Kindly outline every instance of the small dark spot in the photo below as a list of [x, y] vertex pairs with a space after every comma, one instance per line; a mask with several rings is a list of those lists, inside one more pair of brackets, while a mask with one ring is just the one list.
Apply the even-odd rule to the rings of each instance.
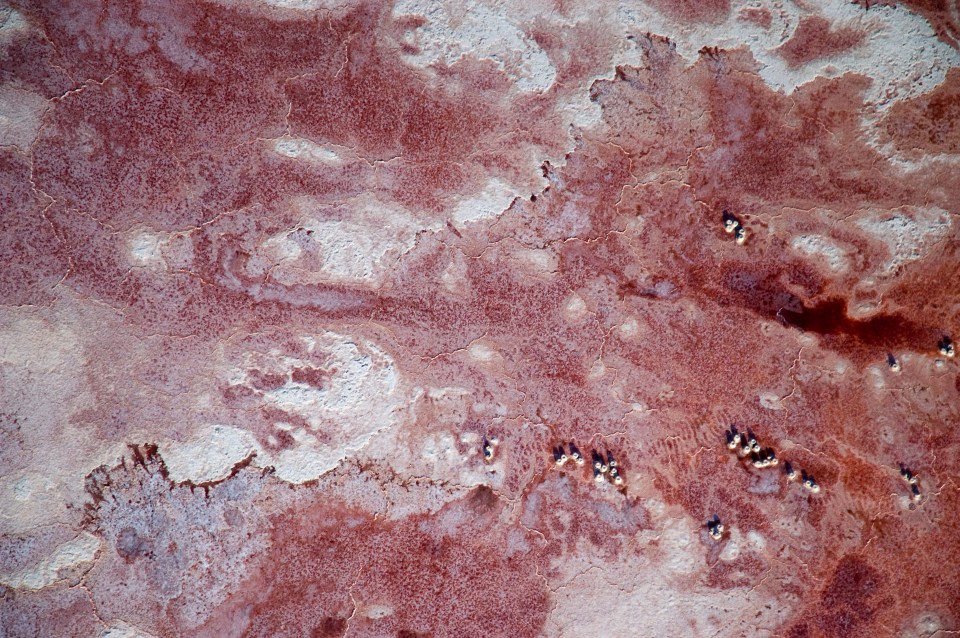
[[342, 636], [345, 633], [347, 624], [346, 619], [327, 616], [322, 620], [320, 625], [315, 627], [310, 633], [311, 638], [330, 638]]
[[493, 509], [497, 503], [497, 496], [489, 486], [482, 485], [475, 488], [472, 493], [470, 499], [471, 505], [476, 509], [482, 512], [487, 512]]
[[330, 374], [328, 371], [311, 367], [295, 367], [291, 372], [291, 380], [296, 383], [300, 383], [310, 385], [317, 388], [324, 388], [327, 380]]
[[850, 606], [866, 611], [870, 607], [869, 602], [878, 592], [882, 584], [880, 573], [862, 559], [855, 556], [847, 555], [842, 558], [836, 568], [833, 576], [823, 592], [821, 601], [829, 608], [837, 608], [843, 606]]
[[785, 638], [808, 638], [810, 634], [809, 626], [804, 623], [800, 623], [793, 626], [784, 634]]
[[116, 549], [118, 554], [125, 562], [130, 563], [141, 557], [152, 558], [153, 552], [153, 546], [150, 539], [139, 536], [135, 529], [129, 526], [120, 530], [116, 539]]

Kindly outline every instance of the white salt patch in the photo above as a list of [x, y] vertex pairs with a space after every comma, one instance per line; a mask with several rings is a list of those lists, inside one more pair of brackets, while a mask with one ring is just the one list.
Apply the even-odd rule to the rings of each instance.
[[104, 629], [97, 638], [154, 638], [153, 635], [143, 631], [123, 621], [113, 621], [108, 628]]
[[321, 449], [317, 447], [303, 444], [293, 449], [284, 450], [272, 457], [270, 463], [264, 463], [260, 466], [273, 465], [276, 471], [276, 476], [282, 480], [295, 484], [300, 484], [319, 477], [335, 468], [346, 456], [345, 452], [332, 448]]
[[699, 566], [702, 550], [693, 545], [699, 542], [698, 536], [687, 516], [682, 518], [669, 520], [663, 530], [660, 539], [660, 545], [664, 551], [663, 565], [669, 572], [684, 574], [693, 573]]
[[[259, 466], [275, 465], [277, 477], [297, 484], [313, 479], [333, 469], [344, 459], [355, 454], [366, 446], [377, 433], [391, 428], [399, 421], [401, 412], [410, 405], [411, 398], [398, 391], [400, 379], [392, 358], [370, 341], [330, 332], [314, 336], [314, 349], [322, 351], [327, 358], [329, 369], [334, 370], [322, 388], [288, 381], [281, 387], [264, 393], [264, 402], [307, 421], [312, 431], [294, 429], [289, 431], [298, 444], [294, 449], [275, 453], [260, 448], [255, 463]], [[287, 369], [308, 365], [303, 361], [289, 357], [282, 360]], [[314, 433], [323, 431], [323, 444]]]
[[539, 276], [547, 276], [552, 277], [558, 272], [559, 266], [559, 257], [555, 251], [546, 249], [537, 249], [519, 248], [512, 251], [512, 255], [519, 260], [526, 271]]
[[592, 380], [596, 380], [602, 378], [606, 373], [607, 369], [605, 365], [602, 360], [598, 359], [593, 365], [590, 370], [587, 376]]
[[29, 26], [23, 14], [8, 6], [0, 7], [0, 45], [6, 45], [21, 34], [26, 32]]
[[746, 535], [747, 541], [754, 550], [761, 551], [766, 547], [766, 541], [760, 533], [754, 530], [749, 530]]
[[445, 432], [432, 435], [425, 438], [422, 443], [420, 449], [421, 458], [434, 464], [442, 462], [448, 464], [466, 459], [458, 453], [454, 438], [450, 433]]
[[308, 139], [289, 136], [285, 136], [272, 141], [273, 150], [278, 154], [284, 157], [322, 163], [330, 165], [339, 165], [343, 163], [343, 159], [339, 153], [331, 148], [319, 145]]
[[66, 362], [74, 363], [78, 352], [82, 351], [78, 335], [66, 325], [52, 323], [30, 317], [20, 318], [15, 316], [13, 320], [0, 322], [0, 364], [7, 364], [14, 369], [27, 370], [36, 375], [50, 374], [58, 372]]
[[166, 264], [162, 254], [162, 248], [169, 242], [162, 235], [141, 228], [128, 241], [128, 252], [133, 266], [139, 266], [166, 269]]
[[48, 102], [42, 96], [7, 85], [2, 85], [0, 89], [0, 146], [15, 146], [22, 152], [26, 152], [37, 136], [43, 115], [48, 107]]
[[49, 555], [31, 567], [11, 573], [0, 575], [0, 583], [10, 588], [37, 590], [50, 586], [60, 580], [62, 570], [68, 569], [93, 560], [101, 544], [100, 539], [88, 533], [83, 532], [75, 538], [60, 545]]
[[620, 325], [619, 330], [622, 337], [629, 339], [638, 335], [640, 331], [640, 325], [637, 319], [633, 317], [629, 317]]
[[454, 295], [461, 296], [465, 296], [469, 285], [466, 275], [467, 269], [466, 259], [462, 252], [455, 251], [448, 264], [441, 274], [440, 280], [445, 290]]
[[913, 624], [912, 630], [903, 634], [905, 637], [930, 638], [938, 634], [944, 629], [943, 622], [939, 615], [931, 611], [919, 613]]
[[171, 479], [178, 482], [189, 481], [196, 483], [221, 480], [227, 477], [234, 466], [257, 450], [257, 444], [249, 432], [225, 425], [208, 426], [188, 442], [170, 442], [159, 444], [159, 450]]
[[14, 497], [16, 501], [21, 502], [28, 501], [33, 491], [33, 489], [29, 480], [25, 478], [21, 478], [14, 483], [13, 487]]
[[489, 362], [498, 356], [498, 353], [492, 348], [484, 343], [476, 340], [469, 348], [469, 355], [475, 360], [482, 362]]
[[740, 556], [741, 550], [742, 537], [738, 529], [733, 525], [729, 530], [729, 534], [724, 543], [724, 546], [719, 555], [720, 560], [727, 562], [735, 561]]
[[516, 190], [497, 178], [490, 178], [483, 190], [477, 195], [459, 202], [452, 212], [454, 223], [458, 228], [463, 228], [466, 224], [496, 217], [506, 210], [517, 196]]
[[[326, 16], [332, 11], [346, 12], [354, 6], [358, 4], [357, 0], [253, 0], [254, 3], [258, 3], [266, 6], [281, 9], [303, 12], [309, 12], [324, 11]], [[227, 5], [232, 4], [232, 0], [219, 0]], [[251, 0], [243, 0], [244, 5]]]
[[26, 533], [42, 525], [72, 520], [68, 505], [85, 499], [84, 476], [102, 463], [113, 464], [125, 446], [92, 435], [89, 424], [77, 423], [77, 415], [93, 406], [87, 375], [76, 373], [86, 368], [90, 345], [79, 334], [120, 334], [117, 312], [91, 303], [78, 303], [68, 290], [60, 301], [44, 311], [30, 307], [0, 309], [0, 367], [3, 371], [2, 400], [6, 410], [18, 413], [21, 418], [21, 432], [30, 454], [22, 459], [23, 470], [0, 473], [0, 535]]
[[891, 254], [880, 272], [881, 277], [893, 275], [899, 267], [921, 258], [931, 246], [948, 235], [952, 225], [951, 215], [946, 211], [936, 207], [923, 208], [907, 207], [895, 213], [884, 211], [876, 211], [856, 222], [857, 226], [887, 244]]
[[[574, 126], [586, 129], [597, 125], [602, 120], [602, 109], [600, 104], [590, 99], [589, 91], [581, 91], [568, 98], [561, 100], [556, 107], [557, 112], [564, 113], [568, 121]], [[588, 85], [592, 84], [592, 80]]]
[[782, 403], [782, 398], [776, 393], [767, 391], [759, 393], [759, 402], [762, 407], [769, 410], [783, 410], [785, 409]]
[[663, 529], [646, 538], [647, 546], [640, 551], [622, 555], [620, 560], [611, 562], [599, 556], [593, 559], [587, 551], [568, 553], [556, 567], [564, 574], [573, 571], [574, 575], [555, 589], [553, 595], [554, 608], [549, 621], [554, 626], [547, 634], [572, 638], [576, 636], [703, 636], [767, 635], [784, 621], [796, 602], [785, 596], [776, 597], [764, 592], [762, 588], [732, 588], [719, 590], [701, 585], [695, 575], [705, 569], [706, 547], [700, 540], [699, 525], [686, 516], [665, 522], [660, 515], [651, 512]]
[[556, 77], [556, 72], [547, 55], [532, 37], [528, 36], [524, 29], [511, 21], [503, 4], [488, 5], [474, 0], [467, 0], [465, 4], [449, 8], [444, 3], [424, 0], [400, 0], [394, 4], [393, 13], [395, 17], [422, 16], [427, 22], [412, 33], [409, 42], [420, 51], [406, 56], [408, 60], [425, 68], [437, 63], [449, 65], [466, 55], [493, 60], [513, 80], [520, 91], [542, 92], [550, 88]]
[[394, 611], [393, 607], [386, 605], [372, 605], [365, 607], [363, 613], [367, 618], [376, 619], [380, 619], [392, 615]]
[[[699, 50], [706, 45], [732, 49], [746, 45], [760, 64], [759, 74], [771, 87], [788, 93], [819, 76], [835, 75], [837, 68], [874, 79], [865, 96], [866, 102], [880, 110], [888, 108], [894, 101], [916, 96], [942, 82], [951, 67], [960, 65], [960, 53], [938, 39], [931, 25], [923, 17], [896, 7], [872, 5], [869, 11], [846, 0], [824, 0], [815, 4], [816, 12], [805, 11], [795, 3], [782, 0], [773, 0], [769, 6], [774, 20], [772, 27], [767, 29], [738, 17], [738, 8], [751, 5], [746, 2], [734, 2], [726, 21], [718, 24], [680, 24], [643, 3], [621, 4], [618, 13], [625, 30], [634, 33], [651, 32], [669, 37], [679, 53], [691, 62], [699, 58]], [[793, 33], [802, 15], [821, 15], [836, 26], [860, 27], [866, 34], [862, 44], [852, 49], [791, 69], [776, 51]], [[642, 64], [639, 52], [634, 48], [618, 58], [617, 63]]]
[[382, 202], [372, 195], [365, 194], [334, 206], [324, 205], [304, 200], [294, 203], [303, 213], [297, 226], [276, 234], [262, 241], [247, 265], [247, 274], [258, 277], [268, 273], [272, 279], [284, 284], [344, 283], [374, 287], [380, 284], [401, 255], [413, 247], [418, 231], [440, 228], [439, 222], [427, 226], [401, 206]]
[[807, 257], [815, 258], [818, 262], [823, 259], [833, 272], [841, 272], [847, 270], [848, 262], [846, 251], [826, 237], [818, 235], [803, 235], [792, 238], [791, 247]]
[[583, 319], [587, 312], [587, 307], [585, 302], [581, 296], [576, 293], [571, 293], [565, 302], [563, 308], [563, 314], [566, 320], [573, 323], [578, 322]]

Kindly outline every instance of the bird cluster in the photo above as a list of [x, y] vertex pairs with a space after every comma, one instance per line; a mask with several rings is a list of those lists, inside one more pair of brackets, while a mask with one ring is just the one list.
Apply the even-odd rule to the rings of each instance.
[[[952, 358], [956, 355], [956, 349], [954, 344], [949, 336], [944, 335], [937, 341], [937, 350], [943, 357]], [[887, 353], [887, 363], [892, 372], [899, 373], [902, 369], [901, 363], [893, 353]]]
[[712, 519], [707, 521], [707, 527], [710, 537], [715, 540], [720, 540], [724, 531], [724, 525], [716, 514]]
[[938, 342], [938, 351], [944, 356], [951, 358], [955, 356], [956, 350], [952, 340], [948, 336], [944, 335]]
[[[780, 461], [772, 447], [765, 448], [761, 446], [757, 438], [749, 428], [742, 434], [734, 424], [725, 432], [727, 448], [737, 453], [738, 457], [748, 462], [757, 469], [762, 469], [779, 465]], [[799, 474], [803, 487], [815, 494], [820, 492], [821, 488], [812, 475], [808, 474], [805, 470], [801, 470]], [[789, 461], [785, 461], [782, 466], [786, 477], [790, 482], [798, 478], [798, 473]]]
[[563, 445], [558, 445], [553, 448], [553, 453], [555, 464], [560, 467], [564, 466], [567, 462], [571, 460], [578, 465], [582, 466], [584, 463], [584, 459], [581, 453], [574, 443], [572, 441], [569, 445], [570, 454], [568, 455]]
[[737, 217], [725, 209], [722, 214], [722, 219], [725, 231], [730, 234], [734, 234], [735, 239], [737, 244], [743, 244], [746, 239], [746, 232], [745, 228]]
[[773, 448], [763, 448], [756, 437], [749, 428], [743, 435], [739, 432], [736, 426], [732, 425], [726, 432], [726, 439], [728, 448], [733, 451], [737, 451], [739, 457], [746, 459], [755, 467], [759, 469], [778, 465], [779, 461]]
[[492, 461], [495, 453], [496, 448], [499, 444], [499, 438], [493, 434], [488, 436], [484, 436], [482, 443], [481, 450], [484, 460], [488, 462]]
[[[601, 483], [608, 479], [615, 485], [619, 486], [623, 485], [624, 480], [618, 469], [618, 463], [609, 451], [605, 456], [594, 449], [591, 454], [593, 476], [596, 483]], [[582, 466], [585, 462], [582, 454], [572, 441], [569, 445], [569, 456], [563, 445], [555, 446], [553, 450], [554, 461], [557, 467], [561, 467], [571, 460], [578, 465]]]
[[908, 467], [901, 463], [900, 466], [900, 473], [902, 478], [910, 487], [912, 500], [919, 501], [921, 497], [921, 494], [917, 477]]
[[623, 484], [623, 477], [620, 475], [617, 462], [608, 450], [606, 458], [600, 453], [595, 450], [592, 451], [593, 474], [595, 482], [601, 483], [608, 479], [615, 485], [619, 486]]
[[901, 371], [902, 367], [900, 361], [891, 353], [887, 353], [887, 363], [891, 371], [897, 373]]

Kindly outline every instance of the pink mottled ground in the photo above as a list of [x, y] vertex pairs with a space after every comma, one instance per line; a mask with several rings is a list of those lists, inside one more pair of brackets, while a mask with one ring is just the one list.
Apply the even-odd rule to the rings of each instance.
[[[507, 3], [218, 0], [15, 0], [0, 12], [0, 637], [445, 636], [948, 636], [960, 631], [960, 368], [950, 344], [960, 336], [960, 7], [954, 2], [627, 1]], [[731, 424], [777, 453], [778, 465], [767, 467], [724, 439]], [[618, 474], [593, 470], [594, 455], [615, 459]], [[555, 463], [557, 446], [587, 459]]]

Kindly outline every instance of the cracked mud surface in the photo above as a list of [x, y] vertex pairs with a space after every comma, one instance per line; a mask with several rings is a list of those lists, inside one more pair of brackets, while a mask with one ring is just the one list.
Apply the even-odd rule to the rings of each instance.
[[227, 0], [37, 1], [0, 6], [0, 637], [443, 636], [948, 636], [960, 631], [960, 370], [954, 344], [960, 334], [960, 8], [956, 2], [625, 1], [616, 3]]

